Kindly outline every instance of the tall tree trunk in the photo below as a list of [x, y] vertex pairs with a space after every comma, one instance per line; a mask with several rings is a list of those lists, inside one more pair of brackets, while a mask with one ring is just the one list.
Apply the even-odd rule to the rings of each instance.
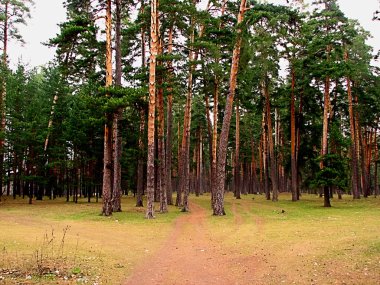
[[[173, 67], [172, 60], [168, 60], [168, 82], [167, 109], [167, 119], [166, 142], [166, 179], [167, 201], [168, 205], [173, 205], [172, 188], [172, 147], [173, 125]], [[173, 26], [171, 26], [168, 33], [168, 55], [172, 54], [173, 50]]]
[[[7, 73], [8, 65], [7, 59], [8, 53], [7, 55], [8, 45], [8, 9], [9, 1], [5, 1], [4, 14], [3, 41], [2, 67], [2, 69]], [[5, 118], [6, 113], [5, 108], [6, 88], [6, 81], [5, 77], [3, 77], [0, 84], [1, 84], [0, 107], [0, 113], [1, 118], [0, 127], [0, 133], [4, 133], [6, 128], [6, 116]], [[2, 187], [3, 185], [4, 161], [4, 139], [2, 135], [0, 138], [0, 201], [3, 193]]]
[[300, 200], [300, 194], [301, 196], [299, 184], [300, 186], [299, 174], [298, 176], [299, 170], [299, 162], [298, 164], [301, 144], [301, 132], [300, 127], [302, 123], [303, 103], [303, 94], [304, 90], [303, 87], [300, 91], [299, 98], [298, 115], [296, 118], [296, 145], [295, 147], [296, 171], [297, 197], [297, 200]]
[[362, 145], [363, 147], [363, 177], [365, 177], [364, 182], [365, 180], [365, 188], [362, 190], [364, 191], [363, 195], [366, 199], [370, 195], [371, 181], [370, 176], [371, 170], [370, 172], [371, 167], [372, 153], [372, 131], [370, 128], [366, 127], [364, 130], [363, 141]]
[[[108, 113], [107, 115], [107, 120], [104, 129], [104, 148], [103, 171], [103, 191], [102, 195], [103, 201], [103, 205], [102, 214], [106, 216], [112, 215], [112, 205], [111, 201], [112, 189], [112, 135], [110, 123], [112, 122], [111, 117]], [[107, 4], [106, 9], [106, 87], [112, 86], [112, 52], [111, 39], [112, 41], [111, 32], [111, 0], [107, 0], [106, 3]], [[107, 98], [111, 95], [106, 94]]]
[[[166, 213], [168, 210], [167, 204], [166, 173], [166, 167], [165, 142], [164, 138], [165, 128], [164, 108], [163, 87], [163, 77], [161, 72], [158, 78], [158, 83], [159, 87], [157, 95], [157, 105], [158, 121], [157, 119], [158, 127], [157, 133], [158, 143], [158, 177], [157, 175], [159, 185], [160, 193], [160, 213]], [[159, 55], [161, 55], [163, 50], [162, 40], [159, 40], [159, 44], [158, 51]], [[161, 60], [156, 64], [162, 65]], [[159, 25], [159, 19], [157, 19], [157, 25]]]
[[112, 183], [113, 181], [112, 194], [112, 202], [113, 212], [122, 212], [121, 205], [121, 198], [122, 194], [121, 181], [121, 166], [120, 162], [122, 151], [122, 141], [121, 134], [119, 128], [120, 120], [122, 116], [122, 110], [120, 109], [113, 114], [112, 132], [113, 152], [113, 176]]
[[[349, 120], [350, 124], [351, 152], [351, 158], [352, 180], [351, 178], [352, 186], [352, 190], [354, 199], [356, 199], [360, 198], [360, 193], [358, 185], [359, 180], [358, 178], [358, 174], [359, 170], [357, 157], [356, 142], [355, 144], [356, 138], [355, 123], [353, 106], [353, 102], [351, 86], [351, 81], [349, 77], [347, 77], [346, 80], [347, 88], [348, 102]], [[347, 62], [348, 58], [348, 53], [349, 52], [345, 51], [345, 59]]]
[[[357, 197], [353, 198], [356, 199], [360, 199], [360, 195], [362, 191], [363, 187], [363, 183], [362, 174], [360, 170], [360, 155], [361, 149], [362, 147], [360, 142], [361, 140], [360, 122], [359, 115], [359, 111], [354, 109], [354, 114], [355, 138], [355, 142], [356, 158], [358, 166], [358, 188], [359, 192]], [[357, 108], [358, 105], [358, 97], [354, 95], [354, 103]]]
[[230, 77], [229, 84], [229, 90], [227, 98], [219, 144], [218, 151], [217, 168], [216, 173], [217, 183], [217, 187], [214, 200], [215, 199], [213, 207], [213, 214], [218, 216], [225, 215], [224, 204], [225, 173], [226, 159], [228, 140], [230, 125], [232, 114], [233, 105], [237, 82], [237, 74], [239, 66], [241, 44], [242, 40], [241, 35], [242, 31], [240, 26], [243, 20], [246, 9], [246, 0], [241, 0], [237, 24], [237, 40], [234, 47], [232, 60]]
[[[324, 102], [323, 124], [322, 143], [321, 153], [322, 159], [329, 153], [328, 152], [328, 126], [329, 122], [330, 104], [330, 78], [327, 76], [325, 80]], [[324, 207], [331, 207], [330, 200], [329, 187], [325, 186], [324, 189]], [[323, 170], [324, 166], [323, 160], [321, 160], [320, 167]]]
[[137, 178], [137, 188], [136, 203], [136, 207], [143, 207], [143, 203], [144, 181], [144, 146], [145, 124], [145, 112], [144, 108], [141, 108], [139, 112], [140, 114], [139, 138], [138, 141], [139, 153], [138, 157]]
[[198, 180], [198, 184], [199, 194], [201, 194], [202, 195], [204, 191], [203, 188], [203, 140], [202, 131], [200, 131], [199, 136], [199, 144], [198, 161], [197, 170]]
[[235, 171], [234, 175], [235, 183], [235, 195], [236, 199], [241, 199], [240, 181], [240, 157], [239, 159], [240, 153], [240, 117], [239, 104], [239, 100], [240, 99], [236, 98], [236, 107], [235, 105], [236, 113], [236, 118], [235, 139]]
[[[219, 98], [220, 90], [219, 92], [220, 84], [220, 77], [217, 73], [214, 77], [214, 88], [213, 101], [214, 99], [213, 106], [213, 121], [212, 144], [212, 152], [211, 175], [211, 202], [212, 208], [214, 208], [216, 193], [218, 188], [217, 169], [217, 163], [218, 133], [218, 125], [219, 103]], [[227, 0], [224, 0], [222, 5], [221, 12], [221, 17], [224, 16], [227, 3]], [[220, 24], [219, 29], [220, 30], [223, 28], [224, 24], [223, 20]], [[219, 64], [220, 58], [216, 58], [216, 63]]]
[[[210, 173], [209, 182], [211, 195], [212, 195], [213, 191], [212, 189], [213, 181], [213, 130], [210, 115], [210, 108], [209, 97], [206, 93], [205, 96], [205, 108], [207, 123], [208, 144], [209, 148], [209, 157], [210, 169]], [[212, 202], [213, 204], [213, 200], [211, 196], [211, 204]]]
[[[145, 116], [146, 112], [143, 106], [140, 106], [139, 114], [140, 116], [139, 137], [138, 142], [139, 151], [137, 171], [137, 188], [136, 203], [136, 207], [143, 207], [144, 180], [144, 168], [145, 154], [144, 156], [145, 148], [144, 142], [145, 130]], [[145, 29], [143, 25], [140, 31], [141, 35], [141, 66], [143, 71], [146, 66], [146, 58], [145, 54], [146, 52], [145, 33]], [[144, 4], [144, 0], [141, 0], [140, 15], [144, 12], [145, 5]]]
[[268, 130], [266, 106], [264, 106], [263, 111], [262, 132], [262, 151], [263, 171], [263, 188], [266, 198], [266, 200], [270, 200], [271, 198], [270, 186], [269, 179], [269, 175], [268, 171], [269, 167], [269, 160], [268, 139], [268, 134], [269, 130]]
[[297, 170], [296, 147], [296, 126], [295, 103], [295, 73], [293, 65], [291, 69], [292, 80], [291, 89], [290, 111], [291, 139], [291, 175], [292, 197], [292, 201], [297, 201], [298, 199], [297, 195], [298, 191], [297, 176]]
[[219, 102], [219, 78], [217, 77], [215, 78], [214, 87], [214, 93], [213, 97], [214, 97], [213, 116], [213, 120], [212, 143], [212, 153], [211, 176], [211, 200], [212, 208], [214, 208], [216, 193], [218, 185], [217, 184], [217, 158], [218, 136], [218, 124]]
[[156, 59], [158, 51], [158, 34], [157, 17], [158, 13], [157, 9], [158, 5], [158, 0], [151, 0], [151, 28], [150, 32], [151, 36], [150, 55], [149, 72], [149, 102], [148, 125], [148, 140], [147, 177], [147, 207], [146, 218], [150, 219], [154, 218], [154, 199], [155, 177], [155, 168], [154, 164], [155, 152], [155, 120], [156, 98]]
[[374, 146], [375, 155], [374, 160], [375, 158], [374, 165], [374, 191], [375, 199], [379, 194], [378, 177], [378, 161], [379, 157], [378, 152], [377, 135], [377, 128], [375, 128]]
[[259, 192], [262, 193], [264, 192], [265, 194], [264, 181], [264, 145], [263, 140], [264, 142], [264, 133], [263, 131], [260, 137], [259, 148], [259, 161], [260, 171]]
[[[118, 108], [113, 115], [112, 135], [113, 137], [113, 185], [112, 202], [113, 212], [121, 212], [121, 198], [122, 194], [121, 181], [121, 166], [120, 162], [122, 153], [121, 146], [122, 148], [122, 139], [120, 131], [119, 123], [122, 117], [122, 108]], [[115, 0], [116, 9], [115, 34], [115, 60], [116, 64], [115, 73], [115, 85], [121, 87], [122, 83], [122, 69], [121, 46], [121, 0]]]
[[272, 197], [272, 201], [278, 201], [278, 183], [276, 167], [277, 167], [276, 162], [276, 160], [274, 152], [274, 148], [272, 130], [272, 123], [271, 112], [270, 101], [269, 88], [267, 78], [264, 81], [263, 86], [263, 90], [265, 98], [266, 105], [265, 109], [266, 117], [266, 125], [267, 144], [268, 148], [269, 156], [268, 155], [269, 160], [270, 176], [272, 184], [272, 191], [273, 195]]
[[[189, 211], [188, 197], [189, 195], [189, 181], [190, 175], [189, 170], [190, 140], [190, 132], [192, 112], [193, 81], [193, 75], [195, 67], [193, 62], [195, 59], [195, 53], [192, 49], [189, 52], [189, 64], [190, 64], [188, 77], [187, 88], [187, 95], [183, 128], [182, 142], [181, 147], [181, 160], [182, 172], [180, 178], [180, 183], [179, 188], [183, 196], [183, 206], [182, 211], [185, 212]], [[190, 37], [190, 47], [191, 49], [194, 42], [195, 31], [194, 26], [194, 18], [192, 18], [191, 23], [192, 31]]]
[[258, 190], [257, 192], [258, 186], [258, 184], [256, 172], [256, 166], [255, 151], [255, 147], [253, 135], [251, 133], [251, 191], [249, 192], [254, 193], [260, 192]]

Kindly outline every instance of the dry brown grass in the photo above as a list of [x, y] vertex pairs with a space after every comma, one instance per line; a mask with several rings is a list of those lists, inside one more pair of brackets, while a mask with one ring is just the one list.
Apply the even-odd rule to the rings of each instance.
[[103, 217], [99, 215], [101, 207], [100, 203], [87, 204], [83, 202], [76, 205], [72, 203], [66, 203], [62, 200], [48, 201], [34, 201], [34, 205], [27, 205], [27, 201], [19, 200], [14, 201], [10, 199], [0, 204], [0, 243], [2, 251], [0, 257], [0, 278], [8, 280], [7, 282], [27, 282], [27, 284], [40, 284], [61, 281], [67, 284], [87, 283], [92, 284], [119, 284], [147, 254], [151, 254], [166, 237], [173, 221], [179, 213], [174, 207], [170, 209], [172, 213], [164, 216], [157, 213], [158, 218], [152, 221], [144, 220], [144, 209], [134, 208], [134, 198], [123, 198], [124, 212], [116, 213], [111, 217]]
[[[380, 284], [380, 199], [371, 198], [353, 202], [350, 197], [344, 197], [343, 201], [333, 200], [331, 209], [322, 208], [322, 199], [314, 196], [306, 195], [298, 202], [292, 203], [289, 195], [282, 195], [278, 203], [267, 201], [261, 196], [243, 196], [243, 200], [235, 200], [229, 193], [226, 198], [227, 217], [219, 217], [207, 216], [205, 222], [216, 246], [234, 257], [234, 263], [243, 265], [226, 274], [241, 274], [245, 263], [255, 262], [251, 284]], [[62, 200], [48, 201], [34, 201], [34, 205], [28, 205], [26, 200], [8, 200], [0, 203], [0, 280], [1, 284], [121, 284], [135, 269], [158, 251], [174, 227], [174, 222], [178, 216], [183, 215], [177, 208], [171, 206], [169, 214], [157, 214], [156, 220], [144, 220], [145, 209], [134, 208], [134, 198], [123, 198], [123, 213], [116, 213], [111, 217], [99, 216], [101, 204], [82, 202], [78, 204], [66, 203]], [[197, 198], [191, 197], [191, 201], [209, 210], [209, 195]]]

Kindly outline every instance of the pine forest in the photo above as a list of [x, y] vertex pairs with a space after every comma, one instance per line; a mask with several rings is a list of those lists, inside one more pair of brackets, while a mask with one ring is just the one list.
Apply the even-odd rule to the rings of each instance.
[[[375, 216], [367, 225], [378, 229], [370, 241], [373, 249], [367, 277], [334, 283], [308, 273], [308, 279], [275, 276], [270, 279], [250, 279], [242, 272], [236, 280], [228, 274], [222, 282], [191, 280], [191, 270], [188, 279], [150, 283], [152, 272], [143, 270], [135, 282], [120, 283], [122, 279], [90, 284], [282, 284], [378, 284], [380, 268], [379, 195], [380, 75], [379, 52], [367, 43], [371, 36], [358, 21], [345, 16], [337, 0], [288, 1], [278, 4], [255, 0], [65, 0], [66, 21], [59, 23], [59, 32], [43, 44], [55, 50], [55, 58], [45, 65], [34, 68], [20, 60], [13, 68], [10, 63], [9, 42], [24, 42], [19, 27], [28, 25], [36, 0], [0, 0], [1, 61], [0, 66], [0, 186], [0, 210], [10, 203], [21, 206], [58, 204], [48, 211], [59, 212], [69, 205], [73, 209], [86, 205], [93, 208], [99, 224], [106, 217], [118, 221], [133, 216], [134, 222], [126, 223], [126, 232], [140, 224], [159, 232], [159, 223], [164, 223], [161, 234], [168, 234], [169, 220], [178, 219], [176, 226], [185, 231], [192, 218], [205, 211], [203, 221], [218, 233], [217, 223], [232, 222], [231, 227], [244, 223], [249, 215], [259, 229], [261, 221], [250, 209], [259, 208], [284, 217], [299, 209], [296, 219], [313, 209], [327, 219], [344, 213], [354, 223], [354, 217], [372, 209]], [[6, 274], [15, 275], [0, 262], [0, 285]], [[245, 234], [232, 234], [238, 244]], [[208, 271], [219, 272], [214, 260]], [[194, 221], [194, 227], [203, 227], [201, 220]], [[118, 232], [109, 232], [110, 243]], [[45, 261], [37, 252], [36, 263]], [[375, 24], [379, 12], [372, 11]], [[30, 209], [27, 215], [33, 216], [35, 211]], [[46, 276], [41, 266], [40, 276]], [[298, 241], [290, 239], [290, 246]], [[149, 268], [154, 269], [153, 260]]]

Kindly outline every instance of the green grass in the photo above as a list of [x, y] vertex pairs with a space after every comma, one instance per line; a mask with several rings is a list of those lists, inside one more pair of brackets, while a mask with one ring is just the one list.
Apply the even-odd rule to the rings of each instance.
[[[332, 208], [323, 208], [323, 198], [313, 195], [303, 195], [300, 201], [292, 202], [290, 194], [280, 194], [280, 201], [276, 202], [268, 201], [262, 195], [252, 195], [242, 196], [242, 200], [236, 200], [228, 193], [225, 203], [226, 217], [208, 217], [208, 225], [223, 246], [233, 252], [238, 252], [243, 256], [254, 256], [264, 268], [258, 269], [262, 284], [310, 284], [311, 278], [317, 284], [341, 284], [342, 280], [346, 280], [346, 284], [378, 284], [380, 277], [380, 199], [372, 198], [354, 200], [349, 196], [345, 196], [342, 200], [332, 199]], [[208, 204], [203, 201], [195, 201], [203, 207], [207, 208]], [[272, 272], [269, 266], [275, 266], [276, 270]]]
[[[254, 258], [257, 263], [256, 275], [262, 284], [301, 284], [347, 284], [376, 284], [380, 278], [380, 199], [371, 198], [355, 200], [346, 195], [342, 200], [332, 199], [332, 208], [323, 208], [323, 199], [313, 195], [303, 195], [300, 201], [292, 202], [290, 194], [281, 194], [278, 202], [267, 201], [263, 195], [243, 195], [241, 200], [234, 199], [231, 194], [227, 194], [225, 200], [226, 217], [213, 217], [210, 208], [210, 195], [206, 194], [199, 197], [191, 196], [191, 201], [204, 208], [209, 213], [206, 218], [207, 229], [226, 252]], [[35, 252], [43, 250], [45, 258], [49, 266], [61, 262], [67, 273], [75, 276], [81, 283], [86, 278], [95, 282], [108, 280], [106, 284], [120, 284], [146, 256], [155, 252], [173, 229], [174, 223], [178, 217], [192, 213], [181, 213], [177, 207], [170, 206], [167, 214], [156, 213], [156, 220], [145, 220], [145, 208], [136, 208], [134, 197], [124, 197], [122, 201], [123, 212], [114, 214], [110, 217], [100, 216], [101, 203], [89, 203], [80, 199], [78, 205], [63, 199], [39, 201], [33, 201], [33, 205], [28, 205], [27, 200], [17, 199], [8, 199], [0, 204], [0, 243], [2, 251], [0, 255], [0, 269], [13, 266], [25, 271], [32, 271], [36, 263]], [[65, 276], [56, 276], [51, 271], [27, 281], [31, 284], [49, 284]], [[59, 251], [65, 228], [68, 228], [64, 238], [63, 251]], [[46, 244], [54, 235], [54, 244]]]

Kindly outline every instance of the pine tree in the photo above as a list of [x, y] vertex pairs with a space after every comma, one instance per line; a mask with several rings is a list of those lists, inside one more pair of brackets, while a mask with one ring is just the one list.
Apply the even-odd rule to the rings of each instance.
[[0, 199], [2, 195], [3, 176], [4, 148], [4, 133], [6, 129], [6, 124], [5, 103], [7, 91], [5, 76], [7, 74], [8, 64], [8, 46], [9, 40], [14, 40], [22, 42], [24, 41], [18, 30], [18, 25], [22, 24], [26, 26], [26, 19], [30, 18], [30, 7], [34, 2], [31, 0], [16, 1], [8, 0], [0, 0], [0, 22], [1, 24], [0, 39], [2, 43], [2, 53], [0, 67], [2, 75], [0, 81], [0, 189]]
[[154, 218], [154, 192], [155, 168], [154, 164], [155, 152], [155, 120], [156, 98], [156, 59], [158, 52], [158, 28], [157, 24], [158, 14], [158, 0], [151, 0], [151, 23], [150, 34], [151, 38], [150, 51], [149, 76], [149, 102], [148, 125], [148, 138], [147, 147], [148, 151], [147, 170], [147, 207], [146, 218], [150, 219]]
[[[112, 197], [112, 176], [112, 134], [111, 130], [112, 128], [110, 125], [112, 122], [109, 114], [106, 115], [107, 119], [104, 128], [104, 147], [103, 170], [103, 184], [102, 188], [103, 204], [102, 214], [106, 216], [112, 215], [112, 210], [113, 210], [111, 201]], [[112, 29], [111, 12], [111, 0], [106, 0], [106, 20], [105, 18], [106, 26], [106, 81], [105, 88], [112, 86], [112, 43], [111, 44], [112, 37], [111, 33]], [[110, 94], [106, 94], [107, 97], [110, 97]]]
[[217, 189], [215, 195], [215, 202], [213, 206], [213, 214], [218, 216], [225, 215], [224, 206], [225, 175], [226, 156], [231, 117], [232, 117], [232, 111], [237, 81], [237, 74], [239, 66], [240, 53], [241, 43], [242, 39], [241, 38], [242, 29], [241, 25], [244, 19], [244, 15], [246, 11], [246, 0], [241, 0], [240, 7], [238, 16], [237, 27], [237, 39], [234, 47], [231, 66], [231, 71], [229, 85], [229, 91], [226, 104], [223, 121], [222, 128], [218, 150], [218, 156], [216, 176], [217, 180]]

